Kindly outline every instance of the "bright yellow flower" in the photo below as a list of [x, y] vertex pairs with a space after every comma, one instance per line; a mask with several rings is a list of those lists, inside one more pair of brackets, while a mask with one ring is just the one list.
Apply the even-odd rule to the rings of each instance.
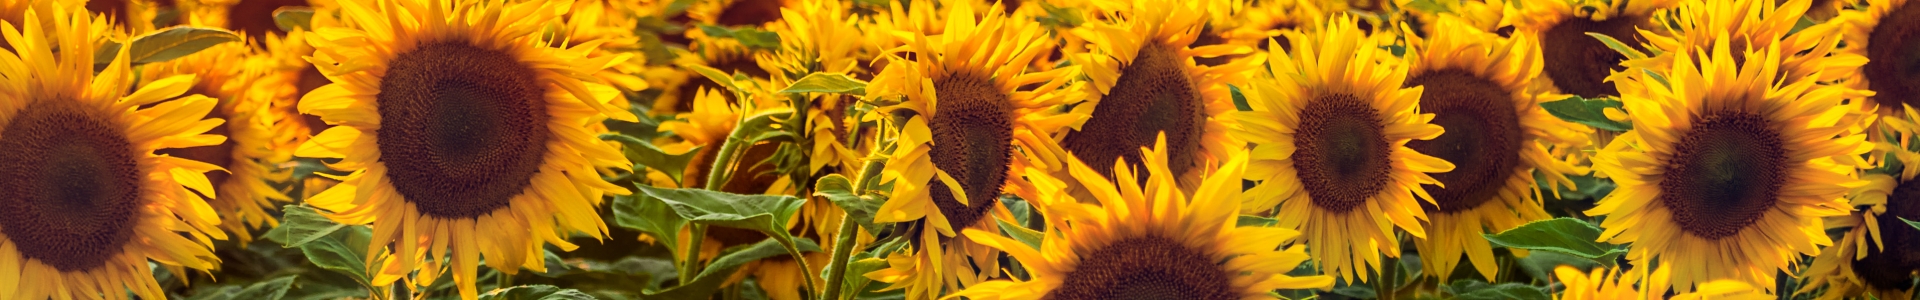
[[216, 189], [202, 173], [222, 171], [220, 167], [180, 157], [156, 155], [157, 150], [217, 145], [226, 140], [223, 136], [202, 134], [224, 123], [219, 119], [203, 119], [220, 101], [198, 95], [182, 96], [196, 79], [191, 75], [169, 76], [131, 90], [135, 75], [129, 66], [128, 46], [120, 49], [96, 76], [95, 46], [107, 41], [127, 42], [123, 32], [108, 23], [106, 17], [93, 18], [78, 7], [43, 2], [29, 5], [22, 15], [25, 22], [0, 25], [10, 48], [0, 59], [0, 127], [0, 183], [0, 299], [127, 299], [130, 294], [145, 299], [163, 299], [166, 295], [152, 275], [154, 262], [182, 275], [184, 269], [213, 270], [220, 262], [211, 251], [212, 239], [225, 239], [217, 212], [196, 194], [216, 196]]
[[[897, 223], [915, 243], [908, 253], [891, 253], [892, 267], [865, 275], [894, 285], [889, 288], [905, 288], [909, 299], [931, 298], [975, 284], [999, 273], [997, 254], [987, 247], [954, 237], [965, 227], [995, 231], [995, 219], [1012, 217], [997, 199], [1004, 193], [1029, 194], [1035, 190], [1025, 179], [1028, 169], [1055, 170], [1061, 166], [1056, 157], [1035, 153], [1059, 153], [1050, 136], [1083, 116], [1057, 113], [1057, 106], [1065, 103], [1068, 78], [1080, 69], [1073, 67], [1029, 73], [1024, 66], [1050, 52], [1051, 44], [1046, 32], [1036, 24], [1007, 18], [1002, 10], [990, 9], [978, 20], [968, 6], [955, 6], [942, 35], [916, 35], [907, 46], [889, 52], [911, 54], [911, 57], [889, 56], [889, 62], [867, 89], [867, 100], [896, 102], [862, 118], [870, 120], [887, 119], [890, 128], [898, 128], [881, 181], [893, 185], [891, 196], [875, 213], [875, 222]], [[912, 6], [928, 6], [929, 2], [914, 2]]]
[[[310, 92], [300, 102], [299, 109], [335, 125], [303, 144], [296, 154], [305, 157], [341, 159], [333, 168], [352, 172], [343, 182], [307, 200], [309, 204], [332, 212], [327, 216], [344, 224], [373, 224], [373, 249], [398, 248], [389, 263], [402, 272], [448, 266], [463, 299], [476, 299], [477, 265], [484, 255], [487, 265], [510, 276], [522, 268], [543, 272], [542, 246], [550, 243], [568, 251], [577, 247], [565, 238], [575, 234], [604, 238], [607, 228], [595, 210], [606, 193], [624, 194], [630, 191], [601, 179], [598, 168], [626, 169], [632, 166], [616, 147], [597, 138], [606, 129], [598, 124], [608, 118], [631, 122], [637, 118], [613, 102], [624, 101], [617, 90], [591, 76], [618, 61], [613, 57], [589, 55], [601, 43], [587, 42], [567, 48], [553, 48], [543, 26], [557, 20], [571, 1], [515, 3], [462, 1], [356, 0], [339, 2], [347, 26], [321, 27], [308, 39], [317, 49], [309, 59], [334, 82]], [[428, 285], [434, 281], [425, 275], [414, 283]], [[399, 278], [381, 277], [381, 286]]]
[[1425, 187], [1437, 205], [1422, 204], [1429, 219], [1427, 237], [1415, 240], [1427, 274], [1444, 278], [1449, 275], [1464, 253], [1483, 277], [1492, 280], [1497, 266], [1492, 249], [1482, 234], [1502, 232], [1534, 220], [1549, 218], [1538, 199], [1541, 192], [1535, 185], [1536, 170], [1546, 181], [1548, 194], [1560, 187], [1574, 187], [1569, 175], [1585, 175], [1589, 170], [1563, 162], [1549, 151], [1554, 148], [1583, 147], [1591, 128], [1559, 120], [1542, 109], [1538, 102], [1557, 100], [1543, 98], [1528, 89], [1530, 79], [1538, 77], [1543, 66], [1537, 44], [1526, 35], [1507, 39], [1479, 30], [1448, 14], [1435, 17], [1430, 40], [1409, 36], [1412, 46], [1405, 62], [1410, 68], [1405, 86], [1424, 86], [1419, 112], [1433, 114], [1433, 123], [1447, 130], [1437, 138], [1406, 143], [1410, 149], [1451, 162], [1455, 167], [1452, 171], [1432, 175], [1441, 184]]
[[1242, 209], [1248, 212], [1275, 211], [1279, 227], [1302, 231], [1312, 249], [1315, 265], [1328, 274], [1338, 274], [1345, 282], [1366, 281], [1369, 272], [1381, 267], [1381, 255], [1396, 257], [1402, 252], [1394, 228], [1400, 228], [1418, 238], [1427, 236], [1420, 220], [1427, 218], [1416, 195], [1430, 203], [1434, 200], [1421, 185], [1440, 183], [1428, 174], [1453, 170], [1453, 164], [1406, 147], [1411, 140], [1431, 140], [1443, 134], [1440, 126], [1429, 123], [1435, 115], [1420, 113], [1422, 87], [1405, 87], [1407, 72], [1404, 64], [1378, 64], [1391, 54], [1368, 43], [1355, 17], [1342, 16], [1317, 26], [1312, 35], [1290, 33], [1291, 53], [1267, 57], [1273, 77], [1254, 80], [1245, 91], [1252, 111], [1234, 113], [1240, 125], [1233, 134], [1254, 144], [1252, 160], [1246, 178], [1260, 183], [1249, 190]]
[[[1169, 167], [1169, 147], [1161, 136], [1152, 149], [1140, 149], [1145, 164], [1138, 167], [1151, 175], [1140, 177], [1122, 160], [1111, 173], [1095, 171], [1075, 158], [1068, 158], [1069, 172], [1095, 199], [1048, 199], [1032, 201], [1048, 218], [1049, 225], [1038, 248], [988, 231], [969, 229], [964, 233], [976, 242], [1005, 251], [1021, 263], [1032, 279], [1023, 281], [992, 281], [976, 285], [947, 298], [967, 297], [978, 300], [1005, 299], [1115, 299], [1128, 296], [1161, 299], [1274, 299], [1270, 293], [1278, 289], [1329, 289], [1335, 279], [1322, 275], [1298, 277], [1285, 275], [1308, 259], [1304, 244], [1281, 248], [1300, 234], [1294, 230], [1269, 227], [1236, 227], [1242, 191], [1240, 181], [1248, 163], [1245, 151], [1235, 152], [1216, 170], [1210, 170], [1197, 189], [1179, 188]], [[1070, 196], [1059, 192], [1064, 183], [1041, 176], [1038, 185], [1055, 187], [1040, 197], [1059, 198]], [[1108, 181], [1106, 174], [1113, 174], [1119, 181]]]
[[[1821, 246], [1833, 245], [1825, 233], [1822, 218], [1845, 215], [1851, 208], [1844, 197], [1848, 190], [1866, 184], [1851, 175], [1857, 158], [1873, 147], [1849, 123], [1839, 122], [1847, 110], [1859, 108], [1843, 104], [1846, 87], [1817, 84], [1813, 78], [1779, 78], [1781, 47], [1777, 43], [1749, 54], [1742, 63], [1736, 63], [1726, 36], [1715, 42], [1711, 52], [1676, 52], [1671, 73], [1643, 73], [1663, 80], [1645, 78], [1621, 83], [1642, 85], [1620, 89], [1634, 130], [1621, 135], [1594, 157], [1594, 168], [1620, 185], [1586, 214], [1605, 217], [1600, 240], [1615, 243], [1633, 243], [1627, 256], [1635, 265], [1672, 271], [1672, 286], [1681, 291], [1692, 291], [1699, 284], [1718, 279], [1739, 280], [1772, 289], [1776, 272], [1789, 271], [1801, 255], [1817, 255]], [[1658, 284], [1645, 289], [1664, 292], [1670, 286]]]
[[1590, 98], [1620, 94], [1615, 85], [1602, 81], [1610, 76], [1627, 57], [1609, 48], [1599, 40], [1588, 35], [1589, 32], [1604, 34], [1629, 45], [1639, 46], [1639, 33], [1635, 30], [1654, 28], [1653, 14], [1657, 10], [1672, 6], [1679, 1], [1671, 0], [1608, 1], [1602, 0], [1521, 0], [1511, 4], [1513, 8], [1507, 10], [1506, 21], [1515, 27], [1514, 35], [1526, 35], [1539, 42], [1544, 62], [1543, 77], [1532, 80], [1535, 88], [1556, 94], [1567, 94]]

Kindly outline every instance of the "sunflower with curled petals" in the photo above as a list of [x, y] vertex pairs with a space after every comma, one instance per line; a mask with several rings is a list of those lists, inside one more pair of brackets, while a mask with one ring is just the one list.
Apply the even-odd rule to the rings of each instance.
[[[1197, 47], [1224, 44], [1248, 47], [1264, 53], [1270, 53], [1266, 40], [1271, 39], [1281, 39], [1281, 46], [1287, 46], [1283, 32], [1300, 30], [1302, 26], [1324, 22], [1326, 15], [1320, 2], [1307, 0], [1248, 1], [1242, 0], [1210, 1], [1216, 6], [1207, 11], [1213, 15], [1209, 17], [1207, 27], [1193, 43], [1191, 47]], [[1244, 55], [1229, 55], [1212, 57], [1194, 57], [1196, 63], [1206, 66], [1221, 66], [1234, 59], [1252, 59], [1255, 65], [1263, 61]]]
[[250, 230], [279, 225], [272, 211], [293, 200], [275, 186], [291, 178], [292, 170], [278, 167], [291, 159], [291, 151], [279, 151], [298, 145], [277, 137], [274, 123], [291, 117], [268, 106], [271, 99], [253, 95], [255, 82], [265, 71], [267, 59], [256, 54], [253, 49], [242, 43], [225, 43], [170, 61], [142, 66], [143, 76], [147, 82], [176, 75], [194, 75], [196, 80], [187, 92], [219, 99], [219, 105], [206, 116], [210, 119], [225, 119], [225, 124], [211, 129], [209, 133], [228, 137], [226, 141], [217, 145], [160, 150], [155, 153], [209, 163], [225, 169], [205, 174], [218, 193], [202, 195], [223, 219], [222, 227], [244, 244], [253, 240]]
[[[1645, 269], [1625, 270], [1614, 268], [1597, 268], [1585, 274], [1576, 268], [1563, 265], [1555, 268], [1552, 275], [1566, 286], [1554, 299], [1561, 300], [1642, 299], [1667, 297], [1664, 293], [1642, 294], [1635, 288], [1635, 284], [1657, 285], [1664, 284], [1670, 274], [1657, 271], [1649, 273]], [[1699, 289], [1693, 292], [1674, 295], [1668, 298], [1674, 300], [1702, 300], [1706, 299], [1729, 300], [1768, 300], [1777, 298], [1746, 282], [1731, 280], [1718, 280], [1711, 282], [1703, 283]]]
[[1002, 10], [990, 9], [977, 21], [970, 7], [955, 6], [942, 35], [914, 37], [907, 46], [892, 51], [909, 53], [911, 57], [889, 56], [890, 63], [877, 75], [867, 91], [868, 101], [899, 101], [862, 118], [888, 120], [898, 131], [879, 181], [893, 186], [890, 197], [875, 213], [874, 222], [908, 224], [907, 234], [914, 242], [909, 250], [889, 254], [890, 268], [866, 274], [869, 278], [893, 284], [888, 289], [905, 289], [909, 299], [931, 298], [978, 283], [999, 272], [997, 256], [991, 249], [965, 239], [953, 239], [962, 229], [973, 228], [997, 232], [994, 219], [1012, 217], [998, 199], [1004, 193], [1027, 196], [1036, 191], [1025, 178], [1030, 169], [1053, 170], [1061, 165], [1055, 157], [1035, 153], [1057, 153], [1051, 135], [1084, 116], [1058, 112], [1057, 107], [1070, 99], [1060, 92], [1079, 68], [1069, 67], [1042, 72], [1027, 72], [1025, 65], [1050, 51], [1049, 35], [1037, 24], [1008, 19]]
[[[1782, 78], [1796, 78], [1814, 75], [1821, 82], [1835, 81], [1855, 76], [1859, 67], [1868, 62], [1864, 56], [1839, 50], [1840, 39], [1838, 34], [1828, 34], [1819, 30], [1788, 35], [1808, 10], [1809, 0], [1735, 0], [1731, 1], [1704, 1], [1686, 2], [1673, 8], [1657, 12], [1655, 19], [1671, 19], [1675, 21], [1661, 23], [1659, 30], [1648, 30], [1659, 34], [1636, 35], [1647, 42], [1643, 45], [1651, 55], [1622, 62], [1629, 68], [1650, 69], [1655, 72], [1665, 72], [1671, 69], [1672, 55], [1712, 48], [1720, 36], [1726, 36], [1736, 62], [1743, 60], [1748, 52], [1761, 51], [1773, 44], [1779, 44], [1783, 51], [1779, 68]], [[1614, 75], [1615, 79], [1630, 80], [1635, 78], [1626, 75], [1640, 72], [1624, 72]]]
[[221, 119], [203, 119], [220, 101], [198, 95], [181, 96], [196, 80], [190, 75], [171, 76], [130, 89], [135, 82], [127, 47], [113, 53], [101, 72], [95, 75], [95, 51], [100, 42], [127, 40], [104, 16], [96, 18], [80, 8], [44, 2], [24, 6], [21, 23], [5, 22], [0, 29], [11, 48], [0, 54], [0, 147], [8, 150], [0, 153], [0, 299], [127, 299], [129, 295], [151, 300], [167, 296], [153, 276], [153, 266], [163, 266], [179, 275], [186, 269], [209, 270], [218, 268], [219, 260], [212, 252], [212, 240], [227, 238], [218, 227], [221, 217], [196, 193], [213, 196], [216, 190], [202, 173], [221, 170], [219, 166], [174, 156], [156, 155], [155, 151], [222, 144], [226, 137], [204, 133], [223, 124]]
[[1446, 131], [1435, 139], [1407, 142], [1407, 148], [1451, 162], [1455, 167], [1452, 171], [1432, 175], [1440, 184], [1425, 187], [1435, 203], [1421, 203], [1429, 219], [1427, 237], [1415, 240], [1427, 274], [1442, 277], [1449, 276], [1463, 253], [1484, 278], [1495, 279], [1496, 265], [1494, 254], [1483, 233], [1497, 233], [1533, 221], [1549, 217], [1536, 197], [1541, 191], [1535, 189], [1536, 170], [1548, 184], [1549, 191], [1574, 185], [1568, 176], [1586, 174], [1588, 170], [1560, 160], [1549, 151], [1554, 148], [1584, 147], [1590, 128], [1559, 120], [1537, 105], [1542, 99], [1528, 89], [1529, 80], [1538, 76], [1542, 65], [1536, 42], [1524, 36], [1507, 39], [1483, 32], [1448, 14], [1436, 18], [1430, 40], [1409, 35], [1411, 53], [1404, 62], [1410, 67], [1404, 86], [1424, 86], [1418, 111], [1434, 115], [1432, 122]]
[[1654, 15], [1655, 11], [1673, 6], [1679, 1], [1669, 0], [1615, 1], [1595, 0], [1521, 0], [1511, 3], [1514, 9], [1507, 9], [1506, 21], [1514, 26], [1514, 35], [1526, 35], [1539, 42], [1544, 61], [1542, 77], [1533, 81], [1534, 88], [1554, 94], [1576, 95], [1586, 98], [1620, 95], [1616, 86], [1605, 81], [1627, 57], [1613, 50], [1597, 39], [1589, 36], [1588, 32], [1604, 34], [1629, 45], [1638, 46], [1638, 29], [1650, 29], [1656, 26]]
[[1506, 18], [1505, 9], [1509, 6], [1505, 0], [1474, 0], [1452, 1], [1412, 0], [1392, 0], [1406, 13], [1408, 24], [1417, 24], [1417, 36], [1426, 36], [1445, 29], [1439, 23], [1441, 16], [1450, 16], [1459, 20], [1452, 25], [1465, 26], [1487, 32], [1503, 32], [1502, 28], [1510, 25]]
[[1840, 36], [1845, 46], [1838, 52], [1866, 57], [1866, 62], [1854, 71], [1843, 73], [1852, 76], [1842, 81], [1859, 89], [1872, 90], [1874, 94], [1866, 99], [1879, 107], [1878, 112], [1883, 115], [1898, 116], [1905, 106], [1920, 106], [1920, 75], [1920, 65], [1915, 64], [1920, 58], [1913, 49], [1920, 46], [1920, 1], [1904, 0], [1861, 0], [1865, 8], [1856, 10], [1845, 10], [1832, 20], [1809, 28], [1795, 35]]
[[[1048, 230], [1037, 248], [1001, 235], [974, 229], [965, 230], [965, 235], [976, 242], [1008, 252], [1031, 274], [1030, 280], [1017, 281], [997, 280], [976, 285], [947, 298], [996, 299], [1117, 299], [1128, 296], [1156, 299], [1273, 299], [1272, 291], [1280, 289], [1329, 289], [1335, 279], [1324, 275], [1298, 277], [1285, 275], [1308, 258], [1303, 244], [1281, 248], [1300, 233], [1289, 229], [1256, 226], [1236, 227], [1241, 195], [1240, 181], [1248, 163], [1244, 150], [1226, 159], [1218, 170], [1210, 170], [1197, 189], [1179, 188], [1168, 166], [1169, 149], [1165, 139], [1160, 137], [1153, 148], [1141, 150], [1146, 164], [1138, 167], [1152, 175], [1136, 179], [1124, 161], [1116, 162], [1112, 173], [1097, 172], [1075, 158], [1068, 158], [1069, 171], [1095, 199], [1083, 200], [1063, 199], [1036, 201], [1049, 216]], [[1068, 197], [1059, 193], [1044, 193], [1043, 197]], [[1059, 181], [1043, 176], [1036, 181]], [[1042, 186], [1065, 185], [1056, 182]]]
[[[574, 234], [603, 238], [607, 229], [595, 210], [604, 195], [630, 192], [599, 177], [598, 168], [624, 169], [632, 166], [615, 147], [595, 137], [604, 127], [589, 126], [609, 118], [631, 122], [637, 117], [610, 102], [622, 100], [617, 89], [601, 84], [591, 75], [616, 62], [607, 57], [587, 58], [599, 43], [589, 42], [569, 48], [553, 48], [541, 31], [572, 3], [564, 0], [518, 3], [460, 1], [358, 0], [340, 2], [346, 27], [321, 27], [309, 40], [318, 50], [308, 59], [334, 82], [305, 95], [298, 106], [302, 112], [317, 115], [334, 125], [299, 147], [296, 156], [341, 160], [328, 166], [350, 172], [339, 184], [307, 200], [313, 206], [330, 211], [326, 216], [343, 224], [372, 224], [373, 238], [368, 254], [387, 247], [395, 248], [391, 264], [403, 272], [448, 266], [462, 299], [476, 299], [477, 266], [483, 256], [487, 265], [510, 276], [522, 267], [541, 272], [546, 266], [538, 257], [548, 242], [568, 251], [577, 247], [565, 238]], [[399, 278], [389, 277], [376, 285], [390, 284]], [[429, 285], [431, 277], [411, 282]]]
[[1618, 188], [1585, 213], [1605, 217], [1600, 241], [1633, 245], [1626, 256], [1637, 265], [1672, 272], [1671, 286], [1663, 283], [1644, 288], [1658, 294], [1672, 287], [1682, 292], [1696, 290], [1695, 285], [1718, 279], [1745, 281], [1771, 290], [1777, 272], [1789, 270], [1801, 255], [1812, 255], [1832, 242], [1824, 232], [1823, 217], [1844, 216], [1851, 208], [1844, 197], [1848, 190], [1866, 184], [1853, 177], [1853, 161], [1873, 147], [1838, 117], [1855, 104], [1843, 104], [1844, 86], [1818, 84], [1811, 78], [1777, 78], [1783, 52], [1778, 43], [1748, 54], [1744, 62], [1736, 63], [1726, 37], [1722, 35], [1711, 50], [1675, 52], [1672, 71], [1661, 74], [1670, 85], [1647, 79], [1620, 83], [1646, 85], [1623, 89], [1623, 104], [1635, 130], [1622, 134], [1593, 157], [1593, 169], [1617, 182]]
[[[1795, 294], [1805, 294], [1824, 289], [1820, 299], [1850, 299], [1870, 296], [1880, 299], [1909, 299], [1913, 297], [1915, 272], [1920, 270], [1920, 231], [1915, 231], [1899, 219], [1920, 220], [1920, 180], [1914, 180], [1920, 173], [1920, 167], [1905, 167], [1897, 169], [1867, 170], [1862, 177], [1868, 184], [1851, 192], [1849, 204], [1857, 207], [1847, 216], [1828, 218], [1828, 228], [1849, 228], [1835, 245], [1824, 249], [1800, 275], [1806, 282]], [[1904, 166], [1920, 165], [1920, 154], [1912, 150], [1916, 127], [1911, 120], [1920, 119], [1920, 114], [1910, 107], [1902, 108], [1902, 118], [1884, 118], [1882, 129], [1895, 138], [1888, 142], [1875, 143], [1876, 149], [1887, 153]]]
[[1156, 136], [1164, 132], [1171, 148], [1170, 167], [1183, 187], [1196, 187], [1202, 172], [1244, 146], [1244, 142], [1229, 135], [1234, 122], [1224, 114], [1235, 109], [1228, 85], [1246, 82], [1243, 74], [1256, 72], [1263, 55], [1256, 54], [1218, 66], [1196, 65], [1195, 58], [1217, 57], [1244, 52], [1245, 46], [1226, 44], [1194, 47], [1213, 6], [1198, 2], [1185, 2], [1172, 5], [1151, 1], [1114, 0], [1105, 5], [1117, 8], [1107, 13], [1106, 21], [1089, 23], [1070, 32], [1086, 42], [1092, 51], [1072, 55], [1071, 60], [1082, 67], [1090, 80], [1079, 93], [1087, 100], [1072, 107], [1072, 113], [1090, 116], [1065, 133], [1059, 145], [1069, 154], [1080, 158], [1096, 170], [1111, 170], [1114, 158], [1123, 158], [1130, 164], [1140, 164], [1138, 148], [1151, 146]]
[[1316, 266], [1351, 283], [1356, 274], [1363, 283], [1370, 272], [1381, 266], [1380, 255], [1399, 256], [1401, 246], [1393, 229], [1400, 228], [1417, 237], [1427, 236], [1419, 221], [1427, 217], [1415, 195], [1433, 204], [1423, 185], [1440, 183], [1428, 174], [1453, 170], [1454, 165], [1407, 147], [1411, 140], [1431, 140], [1443, 134], [1440, 126], [1429, 123], [1435, 116], [1420, 113], [1422, 86], [1405, 87], [1407, 72], [1402, 64], [1383, 64], [1375, 62], [1392, 54], [1361, 42], [1366, 39], [1352, 16], [1340, 16], [1316, 26], [1314, 35], [1291, 34], [1292, 53], [1267, 57], [1272, 77], [1255, 80], [1248, 86], [1247, 101], [1253, 110], [1233, 113], [1240, 125], [1232, 133], [1255, 144], [1246, 178], [1258, 182], [1243, 200], [1244, 212], [1276, 211], [1277, 227], [1303, 231], [1303, 241], [1313, 246], [1312, 253]]

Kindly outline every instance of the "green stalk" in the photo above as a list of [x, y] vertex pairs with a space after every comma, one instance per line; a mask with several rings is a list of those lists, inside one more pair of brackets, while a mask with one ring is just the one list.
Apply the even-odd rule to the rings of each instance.
[[[838, 298], [842, 288], [846, 271], [855, 242], [855, 237], [858, 233], [858, 224], [852, 221], [850, 216], [843, 216], [827, 271], [827, 285], [818, 299], [825, 300]], [[855, 196], [862, 196], [865, 192], [870, 180], [877, 174], [881, 172], [882, 164], [876, 160], [869, 160], [864, 165], [856, 180], [852, 191]]]

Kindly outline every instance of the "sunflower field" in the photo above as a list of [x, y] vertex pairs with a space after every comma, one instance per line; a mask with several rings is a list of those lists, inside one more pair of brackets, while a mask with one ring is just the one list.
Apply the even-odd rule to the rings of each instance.
[[0, 0], [0, 300], [137, 299], [240, 300], [714, 299], [737, 300], [938, 299], [1914, 299], [1920, 264], [1920, 11], [1920, 0]]

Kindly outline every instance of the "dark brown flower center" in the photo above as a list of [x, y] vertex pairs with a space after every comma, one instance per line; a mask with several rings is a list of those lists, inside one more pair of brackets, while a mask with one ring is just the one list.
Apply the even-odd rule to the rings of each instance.
[[932, 199], [954, 229], [973, 225], [986, 217], [989, 209], [997, 203], [1012, 159], [1013, 105], [1009, 96], [983, 75], [960, 73], [932, 82], [938, 100], [934, 108], [935, 112], [928, 120], [932, 143], [929, 155], [936, 168], [949, 174], [964, 190], [968, 203], [962, 204], [953, 195], [953, 191], [937, 178], [930, 181], [929, 190]]
[[1911, 1], [1896, 8], [1891, 8], [1887, 15], [1881, 18], [1879, 25], [1873, 28], [1866, 46], [1868, 62], [1863, 68], [1863, 73], [1866, 77], [1871, 89], [1877, 92], [1875, 99], [1883, 105], [1896, 105], [1903, 104], [1920, 107], [1920, 6]]
[[144, 177], [138, 164], [139, 153], [117, 125], [103, 116], [103, 112], [65, 99], [38, 101], [19, 111], [11, 123], [0, 129], [0, 161], [0, 230], [25, 258], [40, 262], [65, 272], [84, 271], [102, 267], [123, 250], [123, 245], [133, 237], [143, 203], [141, 192]]
[[1660, 183], [1660, 202], [1671, 210], [1673, 220], [1686, 232], [1705, 239], [1717, 239], [1732, 236], [1763, 218], [1766, 212], [1775, 207], [1777, 193], [1787, 178], [1787, 157], [1782, 138], [1764, 117], [1749, 112], [1728, 111], [1704, 114], [1693, 121], [1692, 127], [1674, 146], [1673, 155], [1665, 161], [1663, 178]]
[[1061, 145], [1095, 170], [1104, 174], [1112, 171], [1117, 158], [1124, 159], [1130, 165], [1141, 166], [1141, 148], [1153, 146], [1159, 134], [1165, 133], [1169, 150], [1169, 170], [1178, 176], [1196, 168], [1200, 164], [1201, 140], [1206, 121], [1205, 104], [1191, 77], [1186, 74], [1185, 67], [1191, 65], [1180, 58], [1172, 47], [1150, 42], [1139, 51], [1132, 63], [1122, 68], [1120, 77], [1094, 110], [1091, 117], [1079, 130], [1066, 136]]
[[1646, 22], [1644, 17], [1623, 15], [1600, 21], [1571, 16], [1547, 30], [1542, 38], [1542, 53], [1545, 63], [1543, 71], [1562, 92], [1590, 98], [1606, 95], [1618, 95], [1618, 89], [1603, 80], [1627, 57], [1608, 47], [1597, 39], [1586, 34], [1590, 32], [1601, 33], [1630, 45], [1639, 45], [1635, 26]]
[[1493, 82], [1462, 70], [1450, 69], [1426, 73], [1409, 79], [1407, 86], [1425, 86], [1420, 105], [1421, 112], [1436, 114], [1433, 123], [1443, 127], [1446, 132], [1433, 140], [1412, 140], [1406, 145], [1422, 154], [1434, 156], [1455, 164], [1455, 170], [1431, 175], [1445, 186], [1429, 186], [1424, 187], [1438, 203], [1437, 207], [1425, 202], [1420, 202], [1428, 211], [1453, 212], [1469, 210], [1498, 197], [1501, 190], [1515, 173], [1518, 166], [1523, 132], [1510, 92]]
[[1311, 100], [1299, 113], [1300, 122], [1295, 135], [1296, 151], [1292, 158], [1304, 189], [1315, 206], [1337, 213], [1343, 213], [1359, 208], [1385, 187], [1391, 171], [1390, 158], [1391, 153], [1378, 112], [1364, 100], [1347, 94], [1331, 94]]
[[537, 81], [535, 72], [505, 52], [480, 48], [461, 42], [443, 42], [422, 45], [395, 58], [380, 84], [377, 106], [382, 122], [377, 141], [389, 178], [398, 192], [424, 215], [442, 218], [475, 218], [509, 206], [511, 198], [525, 190], [542, 164], [549, 133], [544, 89]]
[[780, 20], [782, 4], [780, 0], [738, 0], [727, 6], [722, 12], [717, 21], [721, 26], [756, 26], [775, 21]]
[[1073, 271], [1067, 274], [1058, 288], [1050, 292], [1045, 298], [1056, 300], [1108, 299], [1238, 299], [1238, 293], [1232, 287], [1233, 275], [1221, 268], [1221, 262], [1206, 254], [1187, 247], [1176, 241], [1157, 236], [1145, 236], [1121, 239], [1091, 253], [1082, 254], [1082, 259]]
[[240, 1], [229, 8], [228, 15], [229, 28], [246, 35], [253, 40], [262, 40], [269, 33], [282, 34], [286, 33], [278, 25], [274, 17], [275, 11], [283, 7], [304, 7], [310, 5], [304, 0], [247, 0]]
[[1907, 180], [1900, 183], [1888, 196], [1885, 213], [1877, 216], [1876, 221], [1879, 228], [1882, 247], [1871, 247], [1866, 257], [1852, 262], [1855, 272], [1873, 288], [1885, 290], [1904, 290], [1911, 287], [1914, 272], [1920, 269], [1920, 232], [1900, 219], [1920, 221], [1920, 180]]

